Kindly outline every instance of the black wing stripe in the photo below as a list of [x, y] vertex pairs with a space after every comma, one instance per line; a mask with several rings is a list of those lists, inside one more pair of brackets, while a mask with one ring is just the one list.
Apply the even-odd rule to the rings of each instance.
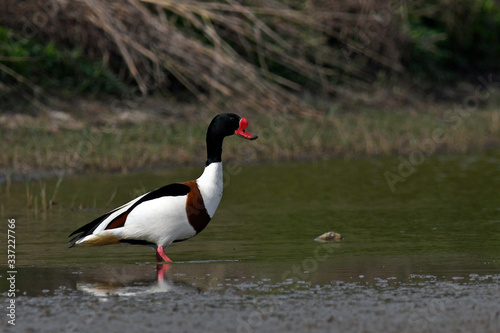
[[150, 192], [143, 197], [131, 206], [127, 211], [129, 214], [135, 207], [144, 202], [162, 197], [173, 196], [178, 196], [187, 195], [190, 191], [190, 187], [184, 184], [178, 183], [173, 183], [175, 184], [170, 184], [154, 190]]

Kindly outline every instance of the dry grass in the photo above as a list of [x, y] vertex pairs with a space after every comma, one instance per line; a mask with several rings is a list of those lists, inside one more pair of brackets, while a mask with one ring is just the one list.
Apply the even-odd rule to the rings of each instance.
[[347, 95], [335, 85], [340, 82], [349, 82], [351, 89], [365, 88], [372, 75], [364, 68], [374, 65], [400, 71], [395, 11], [391, 10], [390, 1], [347, 1], [343, 2], [321, 1], [260, 1], [246, 2], [233, 0], [217, 1], [133, 0], [48, 0], [43, 2], [35, 0], [21, 1], [7, 0], [0, 16], [2, 24], [33, 37], [45, 38], [74, 47], [82, 47], [91, 58], [100, 59], [120, 75], [124, 81], [133, 80], [142, 95], [170, 86], [172, 77], [213, 109], [254, 110], [263, 113], [281, 111], [285, 107], [294, 114], [316, 116], [316, 110], [289, 92], [302, 92], [305, 84], [318, 93]]

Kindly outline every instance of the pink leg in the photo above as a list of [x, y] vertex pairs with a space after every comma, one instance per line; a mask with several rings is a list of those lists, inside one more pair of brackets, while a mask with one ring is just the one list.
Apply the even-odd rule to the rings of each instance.
[[166, 262], [172, 262], [172, 260], [165, 254], [162, 246], [158, 246], [157, 249], [157, 255], [156, 253], [157, 262], [161, 262], [162, 260]]
[[157, 271], [158, 281], [163, 281], [164, 279], [165, 274], [167, 273], [170, 268], [170, 265], [168, 264], [158, 264], [157, 267]]

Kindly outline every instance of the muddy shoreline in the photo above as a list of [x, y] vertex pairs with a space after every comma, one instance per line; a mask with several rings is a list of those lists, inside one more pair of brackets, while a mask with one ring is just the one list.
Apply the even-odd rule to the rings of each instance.
[[[329, 285], [317, 285], [279, 295], [262, 294], [258, 287], [246, 291], [237, 283], [221, 292], [179, 289], [147, 295], [135, 296], [104, 296], [98, 297], [79, 292], [64, 290], [65, 295], [33, 297], [21, 296], [17, 298], [19, 315], [14, 332], [90, 332], [96, 330], [110, 332], [155, 332], [159, 329], [174, 332], [347, 332], [455, 332], [459, 331], [496, 332], [500, 329], [500, 312], [498, 308], [499, 285], [494, 283], [457, 284], [448, 282], [421, 285], [411, 284], [399, 286], [376, 287], [357, 282], [343, 283], [333, 282]], [[7, 328], [4, 320], [0, 327]]]

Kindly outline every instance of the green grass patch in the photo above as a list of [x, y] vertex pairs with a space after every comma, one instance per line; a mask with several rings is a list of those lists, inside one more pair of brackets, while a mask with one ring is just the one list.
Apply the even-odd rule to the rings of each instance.
[[[439, 111], [426, 113], [406, 112], [368, 111], [355, 114], [339, 114], [317, 119], [307, 119], [285, 114], [271, 117], [263, 115], [256, 116], [248, 115], [250, 122], [248, 130], [260, 137], [257, 141], [249, 142], [236, 138], [228, 138], [225, 142], [223, 157], [226, 161], [234, 160], [244, 163], [308, 159], [319, 159], [373, 155], [409, 154], [419, 150], [429, 155], [437, 152], [454, 153], [481, 150], [500, 146], [500, 109], [492, 108], [461, 114], [456, 110], [449, 108]], [[184, 165], [202, 165], [205, 160], [205, 131], [210, 117], [205, 117], [207, 121], [194, 121], [182, 120], [172, 123], [156, 119], [132, 125], [101, 127], [89, 124], [78, 130], [62, 128], [55, 131], [48, 126], [49, 122], [37, 121], [8, 130], [0, 129], [0, 138], [4, 146], [0, 161], [0, 169], [15, 173], [40, 170], [70, 170], [78, 172], [99, 171], [125, 171], [152, 168], [162, 168]]]

